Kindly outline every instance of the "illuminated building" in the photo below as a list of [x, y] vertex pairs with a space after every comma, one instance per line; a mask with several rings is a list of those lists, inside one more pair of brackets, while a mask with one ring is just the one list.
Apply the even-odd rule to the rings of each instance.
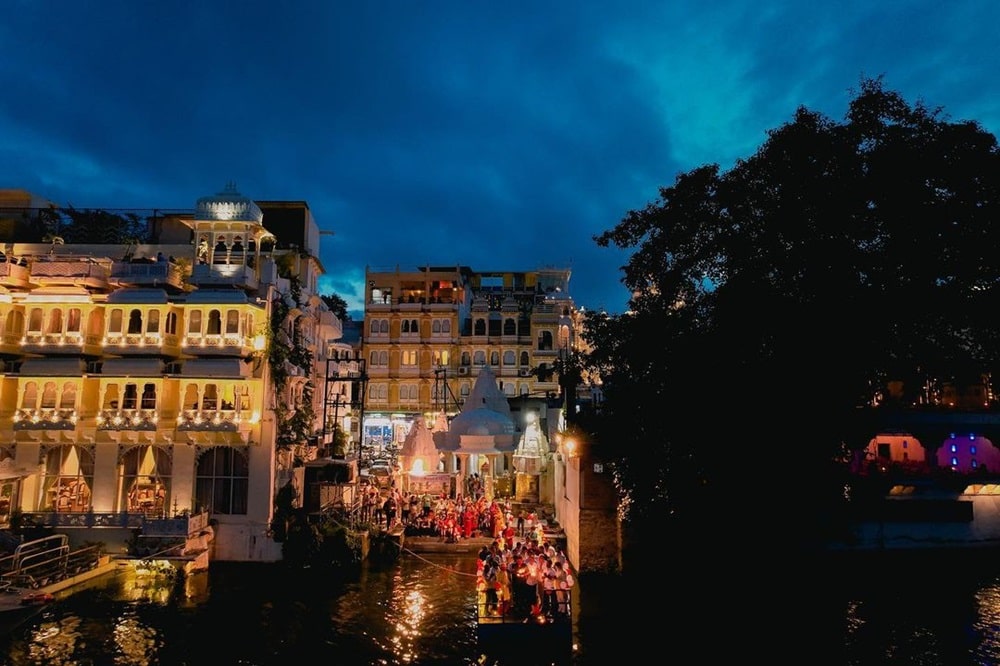
[[[194, 212], [155, 212], [141, 217], [83, 210], [73, 219], [55, 207], [33, 208], [37, 199], [19, 191], [0, 191], [0, 474], [0, 520], [19, 508], [25, 517], [83, 539], [106, 542], [113, 551], [132, 533], [159, 521], [206, 515], [213, 528], [212, 557], [223, 561], [272, 561], [281, 558], [281, 545], [269, 537], [276, 488], [301, 481], [301, 464], [317, 455], [322, 424], [322, 389], [327, 349], [341, 334], [341, 324], [317, 295], [320, 232], [305, 201], [254, 202], [229, 185], [221, 194], [198, 198]], [[132, 224], [142, 233], [126, 240], [116, 225]]]

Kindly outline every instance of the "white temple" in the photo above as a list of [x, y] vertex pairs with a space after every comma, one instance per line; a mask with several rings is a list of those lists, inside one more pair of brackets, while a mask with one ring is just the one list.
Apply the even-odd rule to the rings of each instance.
[[479, 366], [479, 373], [475, 383], [459, 414], [452, 420], [449, 429], [445, 432], [434, 433], [439, 450], [450, 456], [449, 469], [457, 472], [459, 488], [463, 487], [465, 478], [477, 472], [482, 479], [489, 495], [491, 494], [492, 480], [496, 475], [507, 471], [516, 445], [516, 429], [511, 414], [508, 399], [498, 387], [495, 375], [488, 365]]

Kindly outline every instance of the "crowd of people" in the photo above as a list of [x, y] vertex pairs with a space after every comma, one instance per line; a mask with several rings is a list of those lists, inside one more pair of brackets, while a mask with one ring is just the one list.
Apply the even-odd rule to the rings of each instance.
[[544, 524], [532, 508], [515, 508], [510, 499], [490, 498], [476, 491], [470, 497], [401, 492], [394, 486], [381, 492], [371, 484], [362, 497], [362, 518], [388, 530], [401, 527], [407, 536], [428, 536], [452, 543], [475, 537], [488, 537], [492, 541], [480, 549], [477, 561], [477, 584], [481, 617], [525, 617], [541, 615], [551, 619], [566, 618], [570, 610], [570, 593], [574, 580], [565, 553], [544, 537]]
[[543, 539], [537, 540], [530, 537], [523, 539], [517, 538], [511, 547], [501, 538], [494, 539], [489, 546], [483, 546], [479, 553], [477, 563], [477, 586], [480, 617], [502, 617], [527, 618], [531, 616], [544, 616], [550, 620], [567, 619], [571, 611], [570, 596], [574, 581], [565, 552]]
[[434, 536], [445, 542], [455, 542], [477, 536], [503, 539], [508, 548], [513, 548], [515, 537], [542, 539], [542, 525], [533, 509], [519, 509], [516, 515], [510, 500], [490, 499], [483, 495], [465, 498], [460, 495], [452, 498], [445, 494], [433, 495], [426, 493], [402, 493], [394, 487], [382, 494], [373, 486], [369, 486], [362, 499], [362, 520], [374, 523], [390, 530], [400, 525], [408, 536]]

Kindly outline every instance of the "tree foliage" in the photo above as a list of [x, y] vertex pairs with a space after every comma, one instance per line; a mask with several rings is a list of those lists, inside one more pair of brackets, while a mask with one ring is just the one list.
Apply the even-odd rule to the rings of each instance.
[[348, 305], [344, 298], [337, 294], [330, 294], [326, 295], [322, 295], [321, 298], [327, 306], [338, 318], [341, 322], [350, 321], [351, 317], [348, 311]]
[[835, 463], [847, 449], [864, 445], [873, 434], [861, 417], [889, 379], [902, 379], [912, 396], [924, 381], [995, 370], [1000, 356], [1000, 334], [993, 320], [1000, 294], [1000, 162], [995, 137], [973, 121], [952, 122], [938, 109], [907, 103], [899, 94], [885, 89], [881, 79], [864, 79], [853, 94], [843, 123], [801, 107], [789, 122], [771, 131], [759, 150], [726, 171], [709, 164], [681, 174], [644, 209], [631, 211], [612, 229], [594, 237], [598, 245], [634, 250], [623, 269], [623, 283], [633, 294], [628, 314], [591, 316], [586, 334], [594, 348], [588, 360], [604, 377], [605, 417], [591, 429], [602, 454], [612, 459], [625, 519], [694, 529], [704, 525], [753, 528], [796, 512], [809, 516], [793, 539], [806, 545], [832, 524], [843, 480]]

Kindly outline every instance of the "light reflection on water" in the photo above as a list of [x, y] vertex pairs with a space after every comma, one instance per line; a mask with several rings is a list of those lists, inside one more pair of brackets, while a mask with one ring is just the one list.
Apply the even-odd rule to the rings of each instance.
[[61, 601], [0, 642], [0, 653], [7, 656], [2, 666], [112, 666], [225, 666], [269, 666], [307, 659], [349, 664], [484, 664], [476, 647], [474, 574], [475, 560], [467, 555], [408, 556], [381, 569], [369, 565], [346, 581], [318, 572], [288, 572], [276, 567], [230, 565], [190, 577], [182, 588], [169, 580], [141, 581], [120, 574], [108, 578], [104, 586], [75, 594]]
[[[109, 578], [102, 587], [80, 592], [58, 602], [0, 641], [0, 666], [285, 666], [299, 662], [339, 664], [497, 666], [501, 661], [483, 658], [477, 647], [475, 624], [474, 559], [468, 555], [408, 556], [382, 568], [366, 566], [346, 579], [314, 571], [287, 572], [276, 566], [225, 565], [189, 578], [181, 588], [168, 581], [138, 582], [121, 576]], [[941, 567], [930, 564], [908, 569], [880, 567], [813, 592], [822, 615], [810, 616], [810, 622], [824, 626], [823, 642], [803, 645], [799, 663], [949, 666], [1000, 664], [1000, 564], [985, 562], [978, 566]], [[652, 641], [667, 662], [685, 663], [682, 632], [669, 620], [679, 609], [661, 608], [651, 613], [638, 600], [620, 596], [627, 587], [611, 580], [605, 591], [586, 578], [578, 583], [574, 633], [580, 648], [573, 660], [576, 666], [615, 663], [622, 659], [621, 645], [637, 654]], [[639, 621], [654, 618], [657, 628], [650, 633]], [[512, 659], [501, 666], [524, 665], [524, 659]], [[669, 578], [667, 585], [682, 585], [684, 581]], [[633, 587], [648, 597], [649, 587]]]

